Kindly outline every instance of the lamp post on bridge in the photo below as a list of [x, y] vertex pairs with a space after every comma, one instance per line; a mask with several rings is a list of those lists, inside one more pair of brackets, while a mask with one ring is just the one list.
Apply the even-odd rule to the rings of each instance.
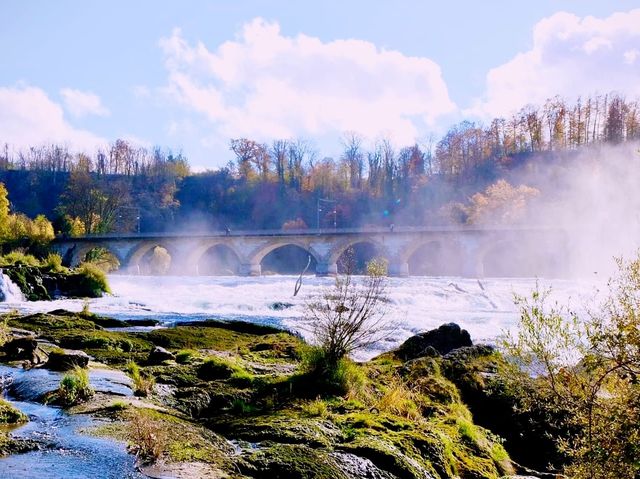
[[127, 206], [121, 206], [116, 209], [120, 210], [119, 214], [118, 212], [118, 219], [122, 219], [123, 217], [121, 210], [130, 210], [135, 212], [136, 226], [136, 231], [139, 235], [140, 231], [141, 223], [141, 210], [139, 207]]
[[333, 204], [333, 210], [332, 212], [334, 216], [333, 219], [333, 226], [335, 230], [337, 227], [337, 200], [326, 199], [322, 198], [317, 198], [317, 222], [316, 226], [318, 231], [320, 228], [320, 214], [322, 210], [322, 203], [329, 204]]

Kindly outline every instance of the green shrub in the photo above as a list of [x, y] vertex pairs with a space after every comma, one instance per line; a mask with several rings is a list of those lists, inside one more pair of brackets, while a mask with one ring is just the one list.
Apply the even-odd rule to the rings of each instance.
[[62, 258], [59, 254], [55, 253], [49, 253], [43, 262], [43, 266], [49, 270], [53, 272], [61, 273], [62, 272], [66, 272], [68, 269], [62, 266]]
[[305, 375], [312, 379], [311, 383], [317, 389], [306, 393], [321, 394], [325, 393], [345, 395], [352, 398], [364, 394], [366, 389], [367, 381], [366, 375], [358, 365], [349, 359], [345, 357], [335, 362], [327, 358], [325, 350], [319, 347], [308, 347], [303, 351], [302, 358], [302, 370]]
[[134, 395], [141, 397], [146, 397], [152, 393], [155, 385], [155, 379], [153, 376], [145, 374], [141, 371], [139, 366], [135, 362], [131, 361], [126, 365], [125, 369], [133, 381], [134, 389]]
[[66, 374], [61, 381], [57, 393], [57, 401], [62, 405], [66, 407], [85, 401], [93, 396], [94, 392], [89, 382], [89, 376], [87, 370], [76, 366], [72, 371]]
[[91, 263], [81, 263], [77, 269], [78, 273], [84, 276], [88, 288], [94, 296], [99, 296], [103, 293], [111, 293], [105, 272], [97, 266]]
[[235, 374], [239, 374], [246, 371], [233, 360], [216, 356], [212, 356], [205, 360], [205, 362], [198, 368], [198, 378], [205, 380], [210, 380], [227, 379], [231, 377]]
[[30, 254], [25, 254], [24, 252], [15, 250], [5, 255], [0, 258], [0, 263], [5, 266], [10, 265], [15, 265], [20, 264], [37, 267], [41, 266], [41, 262], [34, 256]]

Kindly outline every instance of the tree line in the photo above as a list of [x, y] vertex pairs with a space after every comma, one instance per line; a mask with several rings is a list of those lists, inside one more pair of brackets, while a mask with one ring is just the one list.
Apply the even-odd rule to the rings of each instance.
[[[248, 138], [230, 139], [230, 150], [235, 157], [224, 168], [192, 174], [186, 156], [159, 148], [141, 148], [122, 139], [92, 154], [73, 152], [61, 145], [44, 145], [14, 152], [6, 143], [0, 154], [0, 179], [8, 186], [10, 198], [16, 209], [31, 216], [43, 213], [54, 222], [57, 232], [66, 234], [97, 233], [112, 231], [161, 231], [173, 229], [278, 228], [284, 225], [299, 227], [343, 227], [398, 224], [421, 225], [452, 221], [470, 222], [480, 215], [460, 208], [460, 204], [483, 190], [490, 196], [489, 187], [535, 157], [564, 153], [604, 144], [615, 144], [640, 139], [640, 111], [637, 101], [613, 93], [577, 99], [573, 104], [559, 97], [551, 98], [541, 105], [528, 105], [506, 118], [495, 118], [486, 125], [465, 121], [453, 126], [438, 140], [432, 138], [399, 148], [387, 137], [371, 143], [353, 131], [343, 135], [341, 153], [337, 158], [323, 157], [308, 139], [276, 139], [267, 144]], [[507, 184], [499, 183], [499, 190], [509, 192]]]

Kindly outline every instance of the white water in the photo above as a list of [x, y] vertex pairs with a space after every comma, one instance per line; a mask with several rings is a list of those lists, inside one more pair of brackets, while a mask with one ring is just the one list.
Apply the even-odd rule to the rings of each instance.
[[7, 275], [2, 272], [2, 269], [0, 269], [0, 301], [8, 303], [17, 303], [24, 302], [25, 299], [24, 296], [17, 285], [11, 281], [11, 280]]
[[[152, 318], [167, 322], [175, 322], [197, 319], [237, 319], [282, 326], [307, 336], [303, 320], [305, 304], [332, 284], [332, 278], [305, 277], [299, 296], [293, 297], [296, 276], [267, 276], [256, 278], [232, 277], [187, 277], [112, 275], [109, 279], [114, 295], [91, 300], [90, 308], [93, 312], [123, 319]], [[513, 329], [517, 322], [518, 313], [513, 301], [514, 293], [527, 296], [535, 287], [536, 279], [485, 279], [481, 280], [445, 277], [434, 277], [390, 278], [388, 291], [391, 301], [388, 316], [398, 327], [391, 338], [375, 350], [366, 353], [359, 358], [369, 357], [379, 351], [391, 349], [412, 334], [434, 328], [446, 322], [456, 322], [469, 331], [475, 342], [491, 341], [504, 331]], [[594, 303], [598, 281], [538, 280], [542, 288], [553, 287], [552, 299], [579, 310]], [[16, 308], [24, 312], [42, 312], [60, 308], [78, 311], [83, 307], [83, 300], [59, 300], [50, 302], [0, 303], [0, 311]], [[293, 303], [292, 308], [276, 311], [270, 307], [274, 302]]]

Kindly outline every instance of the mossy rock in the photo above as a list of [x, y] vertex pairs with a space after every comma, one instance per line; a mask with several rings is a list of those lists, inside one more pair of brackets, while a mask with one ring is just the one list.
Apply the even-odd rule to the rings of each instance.
[[29, 301], [49, 300], [58, 295], [66, 297], [87, 297], [92, 298], [101, 296], [108, 291], [108, 285], [105, 278], [96, 278], [94, 274], [87, 269], [70, 270], [63, 272], [54, 272], [43, 266], [33, 266], [22, 264], [3, 267], [4, 271], [19, 288]]
[[130, 327], [130, 322], [113, 318], [96, 315], [95, 313], [73, 312], [62, 309], [57, 309], [46, 313], [49, 315], [63, 317], [67, 317], [78, 318], [93, 322], [95, 324], [101, 327], [107, 328]]
[[262, 448], [246, 457], [240, 464], [241, 472], [257, 479], [350, 479], [341, 469], [337, 462], [327, 451], [316, 449], [303, 445], [281, 444], [264, 444]]
[[252, 415], [245, 418], [229, 417], [218, 418], [209, 422], [213, 428], [228, 437], [244, 440], [253, 443], [257, 443], [267, 441], [290, 444], [302, 444], [314, 447], [328, 447], [345, 439], [339, 428], [330, 421], [312, 418], [307, 418], [282, 411], [269, 414]]
[[29, 421], [28, 417], [9, 402], [1, 398], [0, 399], [0, 425], [13, 425], [25, 423]]
[[8, 322], [10, 326], [34, 331], [44, 335], [55, 332], [59, 330], [82, 330], [80, 331], [95, 330], [98, 328], [94, 322], [87, 320], [76, 315], [69, 315], [63, 316], [44, 313], [37, 313], [35, 314], [20, 317], [10, 318]]

